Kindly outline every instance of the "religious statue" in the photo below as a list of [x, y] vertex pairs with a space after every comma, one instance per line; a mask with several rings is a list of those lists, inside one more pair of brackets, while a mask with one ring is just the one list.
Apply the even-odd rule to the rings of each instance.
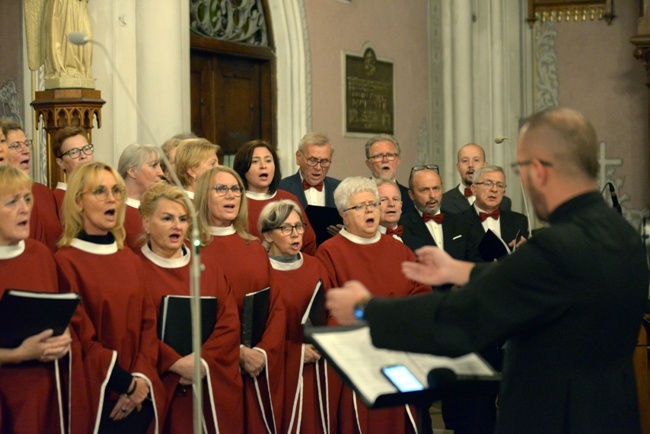
[[92, 37], [90, 22], [87, 8], [88, 0], [24, 0], [24, 4], [29, 68], [36, 71], [44, 64], [45, 89], [72, 88], [80, 88], [95, 89], [95, 80], [91, 72], [92, 54], [92, 44], [77, 46], [70, 43], [66, 36], [72, 32], [82, 32], [90, 38]]

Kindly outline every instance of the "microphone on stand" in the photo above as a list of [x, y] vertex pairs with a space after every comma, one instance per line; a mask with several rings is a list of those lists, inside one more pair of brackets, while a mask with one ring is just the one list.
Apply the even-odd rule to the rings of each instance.
[[612, 182], [607, 182], [608, 185], [612, 202], [612, 206], [621, 216], [622, 214], [622, 209], [620, 203], [619, 203], [615, 187]]
[[[529, 237], [533, 230], [532, 223], [530, 215], [529, 210], [526, 193], [523, 186], [523, 182], [521, 181], [521, 177], [518, 177], [520, 185], [522, 191], [522, 195], [524, 206], [526, 216], [528, 221]], [[511, 143], [508, 137], [502, 136], [501, 135], [494, 138], [494, 142], [497, 144], [502, 144], [503, 142], [507, 142], [510, 148], [511, 153], [516, 157], [516, 153], [512, 147]]]
[[[198, 224], [193, 224], [190, 237], [193, 253], [191, 260], [190, 275], [190, 292], [192, 299], [191, 307], [192, 317], [192, 345], [194, 357], [193, 402], [193, 425], [195, 434], [200, 434], [202, 430], [203, 413], [202, 415], [203, 400], [201, 366], [201, 334], [200, 285], [201, 265], [199, 249], [201, 244]], [[85, 34], [81, 32], [72, 32], [67, 35], [69, 43], [80, 46], [89, 43], [99, 47], [104, 52], [113, 72], [117, 77], [129, 100], [136, 111], [141, 124], [144, 128], [145, 132], [152, 144], [157, 145], [156, 140], [142, 111], [126, 84], [122, 76], [104, 45], [95, 40], [91, 39]], [[197, 222], [197, 218], [193, 203], [189, 198], [175, 172], [170, 170], [170, 174], [174, 184], [183, 192], [183, 198], [193, 222]], [[161, 158], [168, 167], [173, 167], [165, 154], [161, 152]]]

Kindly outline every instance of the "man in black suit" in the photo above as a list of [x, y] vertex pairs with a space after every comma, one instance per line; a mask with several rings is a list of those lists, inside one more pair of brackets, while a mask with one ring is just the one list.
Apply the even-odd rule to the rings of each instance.
[[394, 137], [386, 134], [380, 134], [369, 139], [365, 144], [366, 164], [371, 171], [374, 179], [381, 178], [395, 182], [399, 188], [403, 202], [402, 211], [407, 212], [413, 209], [413, 203], [408, 194], [408, 188], [398, 183], [395, 178], [395, 173], [397, 168], [401, 162], [400, 154], [401, 152], [399, 144]]
[[298, 172], [282, 179], [279, 184], [279, 188], [294, 194], [305, 209], [309, 205], [323, 206], [335, 208], [333, 194], [340, 181], [327, 176], [332, 160], [334, 150], [329, 138], [324, 134], [309, 132], [301, 139], [296, 156], [296, 163], [299, 167]]
[[[471, 186], [472, 191], [476, 199], [473, 205], [461, 214], [469, 229], [469, 236], [468, 241], [470, 249], [472, 249], [471, 256], [480, 261], [481, 257], [478, 250], [480, 243], [488, 229], [502, 239], [513, 249], [515, 242], [515, 238], [518, 234], [526, 240], [528, 236], [528, 222], [526, 216], [516, 212], [504, 210], [499, 208], [505, 195], [506, 183], [505, 173], [500, 166], [483, 166], [474, 173], [474, 181]], [[481, 258], [485, 261], [490, 261], [497, 258]], [[517, 242], [521, 243], [522, 239], [518, 237]]]
[[[483, 148], [474, 143], [468, 143], [458, 151], [456, 168], [461, 177], [461, 183], [444, 193], [443, 198], [443, 212], [454, 213], [460, 213], [469, 208], [475, 202], [475, 197], [471, 188], [472, 181], [475, 171], [487, 164]], [[504, 210], [511, 210], [511, 200], [505, 195], [499, 207]]]
[[405, 244], [414, 251], [425, 245], [436, 246], [442, 248], [455, 258], [466, 260], [467, 232], [462, 220], [458, 216], [451, 214], [443, 214], [440, 210], [442, 198], [442, 182], [436, 165], [413, 166], [410, 173], [408, 194], [414, 203], [414, 209], [402, 214], [400, 224], [405, 228], [402, 238]]
[[359, 316], [367, 322], [374, 345], [381, 348], [454, 356], [477, 351], [497, 341], [507, 339], [507, 348], [501, 382], [497, 430], [499, 434], [582, 433], [640, 433], [640, 425], [635, 376], [632, 358], [648, 296], [648, 268], [643, 244], [637, 232], [615, 211], [606, 204], [599, 192], [598, 177], [598, 142], [592, 125], [578, 112], [564, 108], [555, 108], [535, 114], [524, 122], [517, 146], [517, 160], [512, 166], [521, 179], [537, 217], [549, 223], [512, 254], [497, 262], [476, 264], [455, 260], [438, 248], [424, 247], [417, 252], [419, 262], [404, 263], [401, 268], [407, 278], [430, 284], [452, 283], [464, 286], [461, 290], [400, 299], [375, 298], [358, 282], [348, 282], [343, 289], [331, 289], [326, 297], [328, 310], [340, 325], [356, 324]]

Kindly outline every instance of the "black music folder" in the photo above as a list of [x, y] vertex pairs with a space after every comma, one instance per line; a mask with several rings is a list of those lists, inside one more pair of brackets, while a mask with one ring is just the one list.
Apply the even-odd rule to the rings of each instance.
[[502, 238], [495, 234], [492, 230], [488, 229], [478, 245], [478, 249], [483, 261], [490, 262], [503, 258], [511, 253], [510, 249]]
[[246, 294], [244, 298], [242, 317], [241, 341], [243, 345], [252, 348], [261, 340], [265, 330], [269, 314], [270, 296], [270, 286], [261, 290], [251, 293]]
[[327, 232], [327, 228], [332, 225], [342, 224], [342, 219], [337, 209], [333, 207], [325, 207], [310, 205], [308, 205], [305, 209], [309, 222], [315, 232], [317, 245], [321, 244], [332, 236]]
[[0, 348], [17, 348], [28, 337], [38, 334], [47, 329], [53, 329], [53, 336], [61, 335], [68, 325], [81, 299], [80, 295], [76, 293], [54, 293], [11, 289], [4, 293], [0, 302]]
[[[408, 404], [415, 404], [429, 401], [432, 394], [437, 393], [429, 383], [430, 373], [441, 372], [451, 374], [455, 381], [499, 381], [500, 375], [478, 355], [474, 353], [455, 358], [382, 349], [375, 347], [372, 343], [368, 326], [354, 326], [352, 327], [316, 327], [306, 329], [305, 335], [349, 387], [353, 389], [368, 408], [377, 408]], [[382, 368], [403, 364], [425, 388], [423, 390], [408, 392], [400, 392], [382, 372]]]
[[325, 294], [324, 289], [322, 286], [322, 281], [319, 280], [316, 285], [308, 306], [301, 321], [304, 331], [304, 327], [327, 326], [327, 311], [325, 305]]
[[[160, 340], [172, 347], [179, 355], [184, 356], [193, 353], [192, 344], [192, 337], [191, 296], [168, 295], [163, 297], [160, 309], [159, 334]], [[201, 313], [201, 342], [204, 343], [212, 333], [216, 324], [217, 316], [218, 301], [216, 297], [209, 297], [200, 297]]]

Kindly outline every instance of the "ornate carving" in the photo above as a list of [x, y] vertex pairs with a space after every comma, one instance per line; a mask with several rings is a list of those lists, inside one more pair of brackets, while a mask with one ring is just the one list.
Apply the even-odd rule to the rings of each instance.
[[559, 83], [557, 69], [557, 57], [556, 46], [557, 32], [553, 23], [547, 22], [536, 26], [535, 45], [536, 43], [535, 52], [536, 73], [535, 88], [535, 111], [539, 111], [551, 107], [558, 105], [558, 91]]
[[21, 114], [20, 96], [16, 84], [13, 80], [10, 80], [0, 87], [0, 118], [8, 118], [22, 125], [23, 125], [23, 120]]
[[190, 29], [200, 35], [216, 39], [238, 42], [259, 46], [268, 46], [267, 27], [262, 0], [191, 0], [190, 7]]
[[541, 20], [542, 23], [556, 21], [577, 22], [591, 20], [606, 20], [608, 26], [615, 17], [613, 10], [613, 0], [587, 0], [557, 1], [550, 3], [544, 0], [529, 0], [529, 9], [527, 21], [532, 25], [536, 22]]

